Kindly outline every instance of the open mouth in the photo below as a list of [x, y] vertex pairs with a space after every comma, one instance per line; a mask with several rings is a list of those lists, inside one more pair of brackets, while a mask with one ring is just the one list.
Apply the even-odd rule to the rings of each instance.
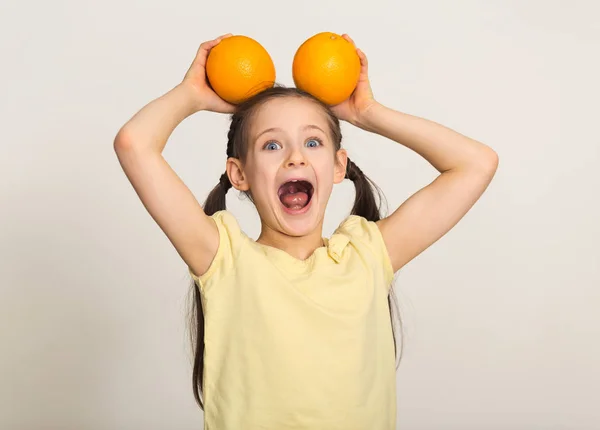
[[278, 194], [279, 198], [283, 206], [287, 209], [292, 212], [300, 211], [308, 206], [313, 195], [314, 191], [314, 187], [309, 181], [301, 179], [295, 179], [284, 183], [279, 187]]

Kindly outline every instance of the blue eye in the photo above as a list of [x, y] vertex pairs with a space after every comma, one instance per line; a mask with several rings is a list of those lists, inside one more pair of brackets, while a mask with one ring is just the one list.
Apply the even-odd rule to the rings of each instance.
[[317, 147], [321, 145], [321, 141], [318, 139], [313, 138], [309, 140], [308, 140], [306, 144], [307, 146], [312, 148]]
[[269, 150], [274, 150], [278, 149], [279, 145], [277, 142], [269, 142], [265, 145], [264, 149]]

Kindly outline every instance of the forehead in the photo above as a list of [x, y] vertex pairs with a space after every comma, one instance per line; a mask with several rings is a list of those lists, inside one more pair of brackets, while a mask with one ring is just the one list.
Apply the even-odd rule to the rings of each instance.
[[268, 100], [258, 111], [252, 122], [251, 133], [254, 137], [263, 130], [270, 128], [281, 128], [285, 130], [296, 130], [308, 124], [316, 125], [327, 131], [329, 126], [326, 114], [320, 106], [309, 100], [297, 97], [287, 97]]

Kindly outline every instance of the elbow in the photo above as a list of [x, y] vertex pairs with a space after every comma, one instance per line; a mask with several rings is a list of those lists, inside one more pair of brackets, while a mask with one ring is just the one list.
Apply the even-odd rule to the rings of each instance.
[[484, 152], [477, 161], [476, 170], [479, 176], [483, 177], [488, 182], [492, 180], [496, 173], [499, 163], [499, 156], [495, 151], [490, 148], [486, 148]]
[[468, 172], [477, 176], [494, 176], [499, 164], [499, 156], [495, 151], [488, 147], [484, 147], [476, 154], [469, 159], [463, 162], [462, 166], [449, 170], [456, 170], [466, 172]]
[[130, 135], [129, 131], [123, 126], [118, 132], [113, 142], [113, 149], [117, 154], [128, 151], [132, 149], [134, 140]]
[[495, 151], [488, 147], [484, 147], [478, 154], [465, 163], [463, 167], [458, 170], [464, 171], [479, 177], [485, 177], [490, 179], [495, 175], [499, 162], [499, 156]]
[[484, 158], [483, 164], [485, 168], [489, 171], [493, 173], [495, 173], [498, 167], [499, 163], [499, 155], [493, 149], [489, 148], [488, 147], [487, 152], [483, 158]]
[[163, 148], [157, 148], [155, 143], [148, 141], [148, 136], [141, 134], [136, 130], [133, 130], [127, 126], [123, 126], [118, 132], [113, 141], [113, 148], [117, 155], [122, 154], [147, 154], [145, 153], [153, 154], [155, 153], [160, 154]]
[[471, 161], [471, 166], [476, 170], [481, 171], [487, 173], [494, 173], [497, 169], [499, 162], [499, 154], [490, 147], [484, 144], [481, 144]]

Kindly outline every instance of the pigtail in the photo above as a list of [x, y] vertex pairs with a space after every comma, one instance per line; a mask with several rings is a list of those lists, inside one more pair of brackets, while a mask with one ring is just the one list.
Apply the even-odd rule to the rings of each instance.
[[[190, 311], [190, 337], [192, 349], [194, 353], [194, 361], [192, 374], [193, 390], [194, 397], [200, 408], [204, 410], [204, 403], [202, 398], [204, 374], [204, 338], [205, 334], [204, 315], [202, 296], [199, 285], [194, 281], [192, 281], [191, 290], [193, 302]], [[217, 212], [226, 209], [226, 194], [232, 186], [226, 171], [220, 176], [218, 184], [211, 191], [207, 197], [203, 205], [204, 213], [208, 216], [212, 216]], [[235, 145], [236, 137], [238, 133], [243, 116], [233, 114], [228, 136], [228, 140], [226, 152], [227, 157], [232, 157], [236, 156]]]
[[228, 191], [232, 186], [230, 181], [226, 172], [221, 175], [221, 176], [218, 184], [211, 191], [207, 197], [203, 205], [204, 211], [206, 215], [210, 216], [219, 211], [226, 209], [226, 195]]
[[[204, 317], [201, 292], [196, 282], [192, 282], [193, 304], [190, 315], [191, 339], [192, 346], [194, 353], [194, 362], [192, 376], [194, 397], [201, 408], [204, 409], [204, 405], [201, 396], [203, 381], [204, 332]], [[226, 209], [226, 195], [232, 185], [226, 172], [221, 175], [219, 182], [209, 194], [203, 206], [205, 214], [210, 216], [219, 211]]]
[[[378, 221], [382, 218], [380, 205], [383, 200], [383, 194], [376, 184], [370, 180], [354, 162], [349, 159], [347, 160], [346, 177], [354, 183], [356, 194], [354, 203], [351, 214], [363, 217], [369, 221]], [[402, 332], [402, 320], [400, 311], [394, 290], [393, 285], [390, 288], [388, 296], [388, 306], [392, 322], [392, 326], [394, 345], [394, 349], [396, 357], [396, 367], [397, 369], [402, 356], [403, 348], [403, 336], [397, 336], [398, 331]], [[398, 345], [397, 338], [400, 337], [400, 345]], [[395, 319], [399, 324], [394, 324]]]
[[[226, 171], [220, 177], [218, 184], [211, 190], [204, 203], [203, 208], [206, 215], [210, 216], [219, 211], [226, 209], [226, 194], [232, 186]], [[239, 114], [233, 114], [227, 137], [228, 141], [226, 151], [226, 155], [228, 158], [237, 156], [235, 148], [236, 138], [239, 133], [242, 120], [244, 116]]]
[[352, 215], [357, 215], [363, 217], [369, 221], [377, 221], [381, 219], [381, 209], [380, 205], [383, 199], [381, 191], [363, 172], [354, 162], [349, 159], [347, 161], [346, 178], [352, 181], [355, 187], [355, 200], [351, 212]]

